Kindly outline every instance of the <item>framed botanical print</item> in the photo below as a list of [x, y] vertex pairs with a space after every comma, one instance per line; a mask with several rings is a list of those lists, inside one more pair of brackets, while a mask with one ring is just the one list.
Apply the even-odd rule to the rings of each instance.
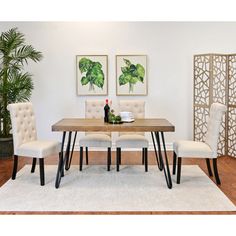
[[76, 58], [76, 71], [77, 91], [77, 95], [107, 95], [108, 89], [108, 56], [106, 55], [77, 55]]
[[116, 94], [119, 95], [147, 95], [147, 56], [145, 55], [116, 55]]

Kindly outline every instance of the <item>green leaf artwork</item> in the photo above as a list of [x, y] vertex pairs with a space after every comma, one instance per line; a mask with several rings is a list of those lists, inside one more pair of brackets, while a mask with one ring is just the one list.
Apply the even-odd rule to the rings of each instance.
[[84, 86], [88, 84], [89, 84], [89, 91], [94, 91], [96, 86], [99, 88], [103, 89], [104, 83], [104, 73], [102, 69], [102, 65], [100, 62], [96, 62], [89, 59], [85, 57], [84, 57], [79, 60], [79, 67], [81, 74], [85, 75], [81, 78], [81, 85]]
[[129, 60], [123, 58], [124, 61], [126, 65], [127, 66], [121, 67], [122, 74], [119, 77], [119, 85], [122, 86], [126, 84], [129, 84], [129, 93], [132, 93], [134, 89], [134, 85], [138, 82], [144, 83], [145, 70], [143, 66], [140, 64], [135, 64], [137, 65], [132, 64]]

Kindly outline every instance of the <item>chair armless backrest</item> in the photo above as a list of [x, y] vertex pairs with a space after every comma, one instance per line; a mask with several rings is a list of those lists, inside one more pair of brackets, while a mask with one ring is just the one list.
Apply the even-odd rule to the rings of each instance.
[[[86, 100], [85, 105], [85, 118], [92, 119], [104, 119], [104, 111], [105, 101], [101, 100]], [[92, 134], [96, 133], [96, 134], [100, 133], [109, 135], [110, 137], [111, 135], [111, 133], [109, 132], [87, 132], [84, 134]]]
[[[145, 118], [145, 101], [139, 100], [120, 100], [119, 103], [119, 110], [120, 112], [125, 111], [132, 112], [135, 119], [140, 119]], [[119, 134], [137, 134], [144, 135], [144, 132], [123, 132]]]
[[214, 154], [213, 155], [214, 158], [218, 157], [217, 156], [218, 138], [219, 140], [220, 128], [221, 124], [223, 115], [224, 115], [227, 109], [225, 105], [218, 103], [213, 103], [210, 108], [210, 114], [207, 127], [206, 141], [205, 141], [211, 148]]
[[9, 111], [12, 125], [12, 129], [14, 146], [14, 153], [17, 154], [17, 148], [22, 144], [27, 142], [36, 140], [37, 138], [36, 126], [35, 121], [35, 117], [33, 109], [32, 103], [27, 102], [25, 103], [21, 103], [9, 104], [7, 108]]

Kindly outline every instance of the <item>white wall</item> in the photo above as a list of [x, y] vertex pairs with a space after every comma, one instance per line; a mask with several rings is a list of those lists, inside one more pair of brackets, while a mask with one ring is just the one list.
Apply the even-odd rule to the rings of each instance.
[[152, 22], [117, 22], [93, 22], [88, 23], [84, 22], [65, 23], [59, 22], [52, 23], [26, 22], [0, 22], [0, 32], [7, 30], [12, 27], [18, 27], [20, 31], [26, 35], [27, 42], [43, 53], [44, 59], [38, 64], [30, 63], [28, 70], [34, 74], [34, 82], [35, 88], [31, 99], [34, 105], [37, 117], [38, 137], [48, 139], [61, 139], [61, 134], [51, 132], [51, 125], [63, 117], [84, 117], [84, 101], [88, 98], [100, 98], [104, 99], [107, 97], [80, 97], [76, 95], [76, 75], [75, 56], [81, 54], [108, 54], [109, 99], [113, 100], [115, 106], [117, 99], [133, 99], [133, 97], [116, 96], [115, 73], [115, 54], [148, 54], [147, 74], [148, 78], [148, 96], [134, 97], [146, 100], [146, 117], [165, 117], [176, 126], [176, 133], [166, 134], [166, 139], [169, 144], [176, 139], [192, 138], [193, 120], [193, 55], [201, 53], [236, 53], [236, 23], [216, 23]]

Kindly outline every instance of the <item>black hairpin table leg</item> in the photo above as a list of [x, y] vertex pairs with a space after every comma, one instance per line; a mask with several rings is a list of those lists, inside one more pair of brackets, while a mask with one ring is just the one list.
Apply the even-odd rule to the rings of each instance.
[[69, 159], [70, 151], [71, 139], [72, 131], [70, 131], [69, 134], [68, 138], [66, 151], [65, 154], [65, 170], [69, 170]]
[[68, 153], [68, 157], [65, 168], [67, 170], [71, 169], [70, 168], [72, 159], [74, 150], [75, 143], [77, 135], [77, 131], [76, 130], [74, 137], [72, 148], [70, 154], [70, 158]]
[[160, 157], [158, 157], [156, 146], [155, 140], [153, 132], [151, 132], [152, 139], [154, 147], [155, 155], [157, 163], [159, 170], [163, 171], [162, 170], [163, 168], [160, 162]]
[[58, 168], [56, 178], [55, 185], [56, 189], [57, 187], [58, 189], [60, 184], [61, 178], [64, 174], [64, 163], [65, 161], [63, 149], [66, 135], [66, 133], [64, 130], [62, 138], [61, 151], [59, 155], [59, 157]]
[[[165, 143], [164, 134], [165, 133], [161, 132], [162, 144], [163, 144], [164, 154], [165, 158], [162, 157], [162, 155], [159, 155], [160, 164], [161, 164], [163, 168], [166, 181], [168, 188], [171, 189], [172, 187], [172, 181], [170, 173], [168, 161], [166, 149]], [[158, 150], [160, 154], [161, 151], [160, 140], [159, 133], [160, 132], [155, 132], [156, 140], [157, 140]]]

